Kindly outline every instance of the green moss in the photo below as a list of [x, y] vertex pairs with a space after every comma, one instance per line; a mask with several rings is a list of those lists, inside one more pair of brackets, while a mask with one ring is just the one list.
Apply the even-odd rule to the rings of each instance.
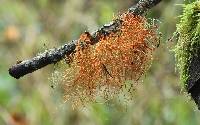
[[200, 1], [198, 1], [183, 6], [183, 14], [179, 17], [181, 18], [179, 24], [177, 24], [177, 31], [179, 35], [178, 43], [177, 44], [175, 48], [175, 55], [177, 63], [177, 66], [179, 70], [180, 74], [181, 83], [185, 86], [187, 84], [189, 76], [189, 65], [193, 56], [197, 55], [197, 51], [200, 50]]

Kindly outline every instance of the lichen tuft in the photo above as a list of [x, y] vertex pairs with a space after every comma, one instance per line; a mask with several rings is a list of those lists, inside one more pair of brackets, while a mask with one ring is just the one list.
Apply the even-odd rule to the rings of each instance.
[[[139, 16], [134, 15], [130, 13], [125, 13], [117, 17], [117, 19], [122, 20], [122, 25], [119, 31], [112, 33], [108, 36], [101, 36], [100, 41], [96, 45], [92, 45], [87, 33], [82, 34], [79, 39], [76, 49], [76, 52], [72, 55], [73, 61], [70, 68], [66, 69], [63, 78], [63, 87], [65, 90], [65, 100], [71, 100], [73, 104], [78, 105], [82, 105], [88, 102], [96, 102], [96, 97], [99, 96], [106, 100], [112, 99], [114, 96], [124, 92], [123, 90], [130, 93], [133, 89], [134, 83], [138, 82], [140, 78], [149, 68], [153, 59], [152, 55], [159, 42], [159, 38], [156, 25], [148, 23], [146, 18]], [[126, 81], [133, 81], [128, 86]]]

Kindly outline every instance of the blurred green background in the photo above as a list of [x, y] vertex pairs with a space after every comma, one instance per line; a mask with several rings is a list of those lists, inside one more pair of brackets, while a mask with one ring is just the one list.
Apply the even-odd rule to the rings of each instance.
[[82, 32], [86, 30], [93, 31], [102, 25], [108, 22], [112, 19], [113, 15], [124, 11], [138, 1], [134, 0], [0, 0], [0, 90], [0, 125], [162, 125], [200, 125], [200, 113], [191, 99], [182, 90], [179, 81], [179, 76], [175, 69], [175, 64], [174, 53], [171, 51], [176, 43], [176, 40], [169, 41], [176, 29], [176, 24], [179, 19], [178, 17], [182, 11], [181, 5], [184, 0], [165, 0], [148, 13], [146, 17], [153, 17], [160, 20], [160, 30], [163, 35], [162, 41], [160, 47], [154, 55], [155, 59], [151, 68], [143, 78], [144, 82], [136, 87], [133, 97], [133, 101], [125, 104], [113, 99], [110, 104], [93, 104], [89, 105], [84, 109], [72, 109], [69, 103], [63, 103], [61, 91], [52, 88], [51, 76], [58, 66], [51, 65], [44, 68], [17, 80], [9, 76], [8, 72], [8, 68], [17, 61], [33, 57], [38, 53], [50, 48], [59, 46], [73, 39], [77, 39]]

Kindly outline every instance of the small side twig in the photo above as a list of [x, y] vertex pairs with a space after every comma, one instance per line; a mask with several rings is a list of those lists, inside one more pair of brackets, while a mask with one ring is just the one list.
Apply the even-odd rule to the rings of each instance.
[[[69, 43], [57, 48], [48, 50], [41, 54], [31, 59], [27, 60], [25, 60], [19, 63], [14, 65], [9, 68], [9, 74], [13, 77], [17, 79], [29, 73], [31, 73], [37, 70], [50, 64], [56, 63], [63, 59], [66, 55], [69, 55], [75, 50], [76, 46], [77, 40], [74, 40], [70, 42]], [[115, 20], [108, 24], [106, 24], [92, 34], [92, 40], [91, 38], [92, 44], [99, 42], [100, 38], [103, 36], [107, 36], [111, 33], [116, 32], [119, 30], [122, 23], [122, 21], [118, 19]], [[137, 5], [130, 8], [129, 7], [129, 12], [130, 12], [135, 15], [141, 15], [151, 8], [158, 4], [162, 0], [141, 0], [136, 4]]]

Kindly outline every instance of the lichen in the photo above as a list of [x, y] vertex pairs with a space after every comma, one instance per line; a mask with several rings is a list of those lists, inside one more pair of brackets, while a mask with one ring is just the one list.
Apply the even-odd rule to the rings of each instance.
[[183, 13], [180, 17], [180, 21], [177, 25], [177, 32], [179, 35], [178, 42], [175, 48], [175, 57], [177, 62], [177, 66], [180, 74], [180, 78], [181, 82], [184, 87], [187, 87], [187, 83], [189, 79], [189, 67], [192, 57], [196, 56], [197, 54], [197, 52], [200, 48], [200, 1], [198, 1], [185, 5], [183, 5]]
[[[102, 97], [106, 101], [121, 93], [125, 93], [127, 90], [131, 95], [131, 90], [134, 90], [133, 86], [137, 83], [140, 78], [149, 68], [153, 59], [152, 55], [157, 46], [159, 42], [159, 38], [156, 25], [148, 23], [146, 18], [141, 16], [137, 16], [127, 12], [115, 18], [123, 21], [120, 30], [112, 33], [108, 36], [102, 36], [99, 42], [94, 45], [90, 45], [91, 41], [87, 34], [82, 34], [79, 39], [76, 48], [76, 52], [72, 56], [73, 60], [71, 64], [70, 63], [71, 67], [66, 69], [63, 78], [63, 86], [65, 93], [64, 98], [71, 101], [75, 106], [79, 105], [83, 105], [88, 102], [97, 102], [96, 97]], [[129, 86], [125, 83], [128, 81], [132, 81]]]

